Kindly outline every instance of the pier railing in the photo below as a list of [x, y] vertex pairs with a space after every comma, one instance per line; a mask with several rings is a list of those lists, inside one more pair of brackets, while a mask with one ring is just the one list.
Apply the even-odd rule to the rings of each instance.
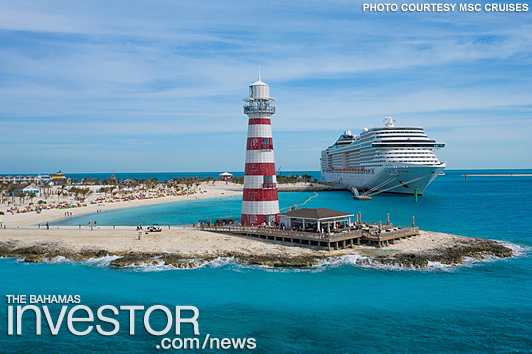
[[364, 232], [364, 238], [371, 241], [383, 241], [392, 240], [400, 237], [404, 237], [411, 236], [419, 234], [419, 227], [406, 227], [396, 230], [383, 230], [377, 234], [373, 234], [369, 232]]

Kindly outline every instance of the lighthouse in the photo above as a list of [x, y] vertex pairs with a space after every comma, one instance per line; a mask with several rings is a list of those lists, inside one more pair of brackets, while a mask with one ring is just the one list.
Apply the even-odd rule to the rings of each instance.
[[241, 221], [243, 225], [260, 225], [264, 223], [269, 224], [279, 220], [279, 209], [272, 136], [271, 123], [271, 117], [275, 112], [276, 106], [269, 103], [276, 100], [270, 96], [270, 86], [260, 80], [260, 69], [258, 80], [249, 86], [249, 97], [242, 99], [248, 103], [244, 105], [244, 113], [249, 117], [243, 196]]

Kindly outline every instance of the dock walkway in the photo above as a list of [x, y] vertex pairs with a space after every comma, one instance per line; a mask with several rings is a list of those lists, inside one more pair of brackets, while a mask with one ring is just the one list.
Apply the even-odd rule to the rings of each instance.
[[262, 239], [295, 243], [305, 245], [337, 250], [341, 248], [346, 248], [355, 244], [360, 245], [362, 242], [376, 245], [380, 247], [388, 245], [396, 240], [409, 237], [414, 236], [419, 234], [419, 227], [413, 227], [403, 228], [398, 230], [382, 231], [376, 234], [370, 233], [369, 228], [354, 230], [345, 230], [338, 232], [322, 233], [287, 230], [283, 230], [267, 227], [234, 225], [200, 224], [196, 226], [199, 230], [243, 236], [257, 237]]

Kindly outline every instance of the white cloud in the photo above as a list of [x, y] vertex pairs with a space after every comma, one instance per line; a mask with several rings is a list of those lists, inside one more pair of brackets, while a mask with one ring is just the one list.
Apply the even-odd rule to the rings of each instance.
[[[241, 98], [247, 94], [247, 87], [255, 78], [258, 63], [262, 64], [263, 80], [272, 85], [272, 95], [278, 98], [278, 112], [274, 118], [274, 130], [281, 132], [307, 132], [329, 130], [331, 136], [346, 128], [356, 130], [368, 125], [378, 125], [387, 113], [406, 123], [437, 129], [452, 128], [458, 137], [476, 130], [493, 138], [496, 124], [482, 125], [484, 119], [494, 120], [497, 114], [491, 112], [486, 119], [485, 112], [491, 110], [514, 119], [517, 108], [530, 117], [532, 94], [529, 83], [532, 60], [532, 27], [525, 17], [514, 14], [451, 14], [445, 15], [361, 14], [360, 2], [340, 1], [325, 3], [318, 1], [251, 3], [246, 2], [224, 3], [209, 1], [194, 3], [167, 1], [154, 3], [108, 2], [0, 2], [0, 39], [4, 45], [0, 53], [0, 125], [11, 143], [21, 149], [32, 149], [31, 144], [20, 145], [21, 137], [39, 138], [35, 131], [57, 138], [64, 129], [80, 140], [86, 140], [97, 134], [124, 137], [123, 144], [137, 150], [139, 133], [162, 137], [213, 132], [224, 134], [246, 132]], [[316, 146], [301, 133], [293, 139], [310, 167]], [[499, 136], [502, 146], [523, 130], [509, 125]]]

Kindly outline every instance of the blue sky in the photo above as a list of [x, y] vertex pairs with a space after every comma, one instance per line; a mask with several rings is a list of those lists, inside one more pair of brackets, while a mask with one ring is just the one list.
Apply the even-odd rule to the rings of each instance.
[[277, 98], [277, 113], [273, 118], [274, 145], [277, 165], [284, 170], [318, 170], [320, 150], [333, 143], [345, 128], [357, 133], [364, 127], [380, 126], [385, 115], [392, 115], [397, 124], [423, 126], [430, 137], [448, 144], [436, 154], [452, 169], [479, 168], [532, 168], [532, 9], [524, 13], [363, 13], [361, 1], [174, 1], [0, 1], [0, 173], [72, 172], [243, 171], [247, 129], [242, 100], [248, 93], [248, 85], [255, 81], [259, 62], [263, 80], [271, 86], [271, 95]]

